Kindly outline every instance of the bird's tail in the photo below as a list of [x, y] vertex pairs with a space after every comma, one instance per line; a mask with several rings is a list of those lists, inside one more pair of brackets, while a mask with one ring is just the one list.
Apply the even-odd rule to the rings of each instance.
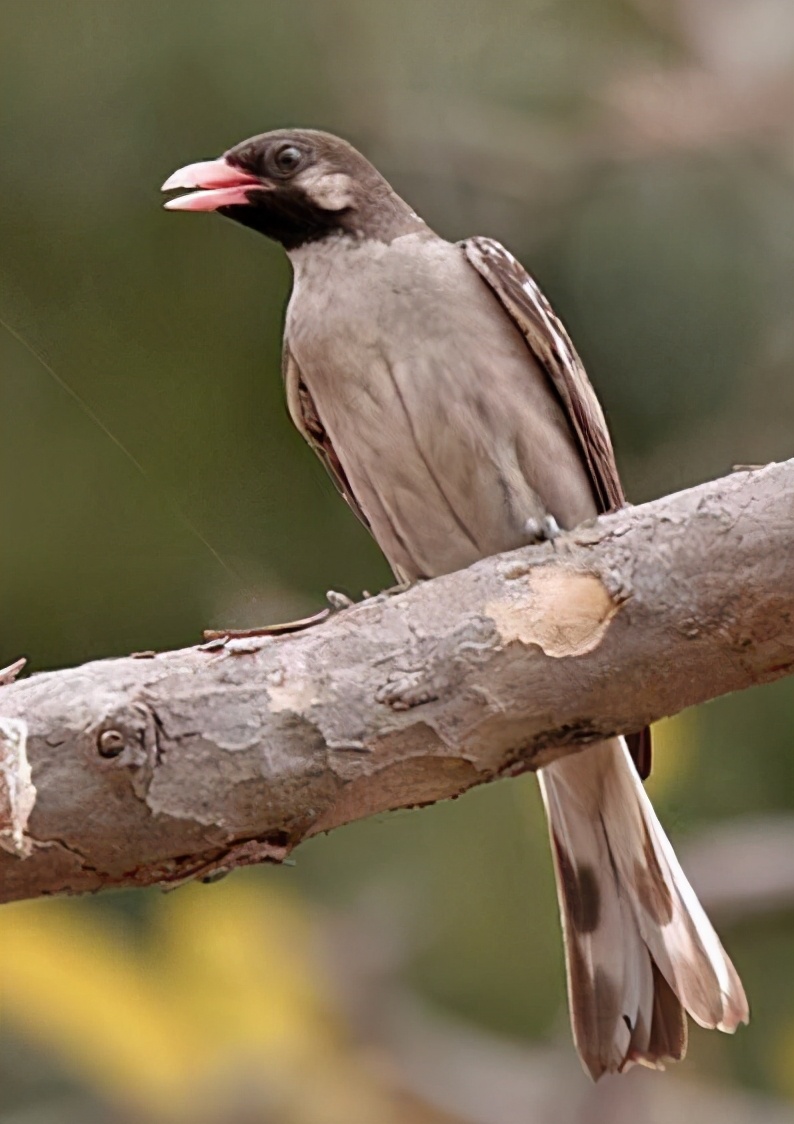
[[606, 1072], [620, 1072], [637, 1062], [657, 1069], [684, 1056], [687, 1040], [685, 1010], [701, 1026], [732, 1032], [749, 1017], [743, 986], [678, 862], [636, 772], [623, 739], [613, 739], [552, 763], [538, 773], [549, 824], [565, 943], [570, 1012], [575, 1042], [584, 1066], [595, 1080]]

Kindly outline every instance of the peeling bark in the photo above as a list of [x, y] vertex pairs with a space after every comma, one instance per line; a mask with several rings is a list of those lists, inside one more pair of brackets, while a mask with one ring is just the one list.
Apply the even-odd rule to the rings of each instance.
[[169, 884], [264, 860], [281, 861], [300, 840], [370, 814], [456, 796], [475, 784], [538, 767], [560, 754], [617, 733], [627, 733], [699, 702], [794, 672], [794, 465], [793, 461], [742, 473], [587, 524], [549, 544], [501, 555], [393, 597], [374, 598], [295, 634], [223, 641], [175, 652], [107, 660], [0, 686], [0, 900], [111, 887]]

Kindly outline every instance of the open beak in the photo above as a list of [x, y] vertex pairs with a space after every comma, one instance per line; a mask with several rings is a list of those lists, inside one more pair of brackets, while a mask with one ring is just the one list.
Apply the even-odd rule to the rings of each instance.
[[161, 190], [168, 191], [179, 189], [199, 189], [167, 201], [164, 205], [165, 209], [192, 211], [214, 211], [220, 207], [234, 205], [245, 205], [249, 202], [248, 195], [252, 188], [264, 188], [262, 181], [255, 176], [231, 165], [225, 157], [188, 165], [174, 172], [164, 183]]

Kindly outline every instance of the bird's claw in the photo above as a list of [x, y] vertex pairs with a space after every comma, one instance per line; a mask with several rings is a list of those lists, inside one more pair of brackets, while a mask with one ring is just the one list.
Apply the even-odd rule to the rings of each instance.
[[529, 544], [540, 544], [546, 542], [552, 542], [561, 534], [561, 530], [555, 518], [548, 514], [541, 518], [533, 518], [527, 519], [524, 525], [524, 534]]

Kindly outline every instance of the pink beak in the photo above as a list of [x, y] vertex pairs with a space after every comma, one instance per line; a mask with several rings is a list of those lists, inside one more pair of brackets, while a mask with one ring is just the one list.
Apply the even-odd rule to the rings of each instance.
[[165, 209], [192, 211], [213, 211], [223, 206], [248, 204], [248, 192], [255, 187], [264, 190], [265, 184], [255, 176], [231, 165], [222, 157], [188, 165], [174, 172], [161, 187], [163, 191], [187, 188], [200, 189], [167, 201], [164, 205]]

